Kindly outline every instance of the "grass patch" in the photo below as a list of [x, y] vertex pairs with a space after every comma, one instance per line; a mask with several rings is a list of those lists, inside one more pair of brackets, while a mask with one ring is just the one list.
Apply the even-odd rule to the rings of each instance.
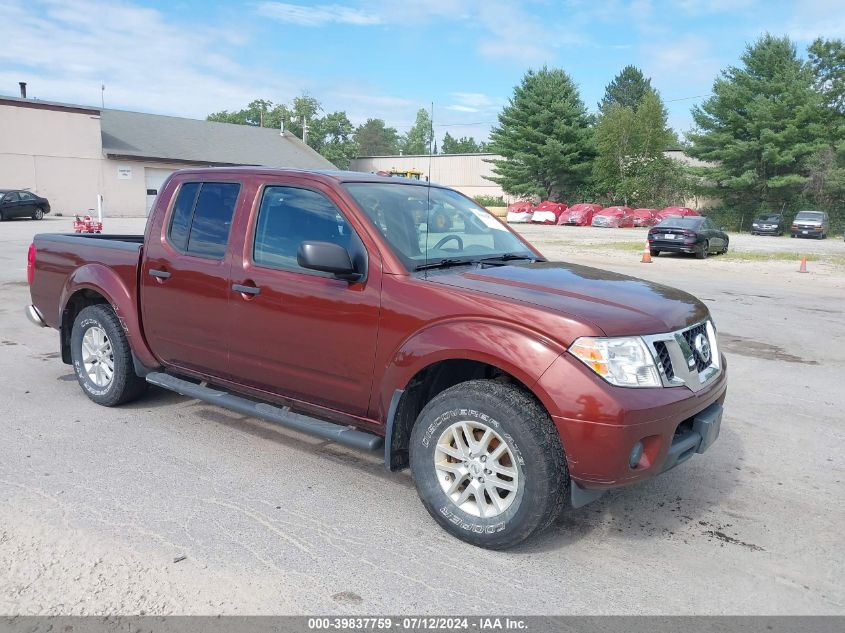
[[[747, 251], [740, 251], [730, 250], [721, 257], [725, 259], [741, 261], [794, 261], [799, 262], [804, 255], [798, 253], [788, 252], [769, 252]], [[807, 261], [819, 261], [825, 259], [817, 254], [806, 254]]]
[[595, 246], [627, 251], [642, 251], [645, 247], [645, 240], [641, 241], [612, 242], [601, 244], [596, 244]]

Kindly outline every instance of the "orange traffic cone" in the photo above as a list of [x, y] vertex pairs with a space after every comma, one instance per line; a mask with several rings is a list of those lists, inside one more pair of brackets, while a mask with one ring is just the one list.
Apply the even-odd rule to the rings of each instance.
[[641, 263], [652, 263], [652, 257], [651, 259], [650, 249], [648, 241], [646, 241], [644, 249], [642, 254]]
[[800, 265], [798, 272], [801, 273], [808, 273], [807, 266], [807, 257], [803, 256], [801, 260]]

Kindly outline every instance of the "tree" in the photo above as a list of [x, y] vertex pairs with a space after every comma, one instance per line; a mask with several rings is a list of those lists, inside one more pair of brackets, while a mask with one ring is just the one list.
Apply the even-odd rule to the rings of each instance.
[[794, 207], [807, 181], [806, 160], [824, 147], [824, 111], [819, 93], [814, 90], [814, 77], [809, 65], [799, 59], [794, 46], [788, 38], [767, 34], [746, 49], [741, 58], [743, 66], [726, 68], [713, 84], [713, 96], [691, 110], [697, 129], [688, 135], [691, 145], [687, 152], [696, 158], [719, 163], [711, 167], [701, 168], [697, 171], [713, 184], [713, 193], [724, 199], [729, 205], [748, 209]]
[[441, 154], [479, 153], [486, 151], [486, 144], [477, 142], [473, 137], [462, 137], [458, 139], [452, 136], [447, 132], [444, 137], [441, 147]]
[[597, 155], [593, 165], [593, 175], [597, 188], [612, 202], [647, 205], [666, 204], [683, 196], [679, 189], [685, 189], [686, 185], [674, 162], [664, 155], [664, 151], [673, 142], [674, 134], [668, 126], [666, 109], [656, 92], [648, 90], [636, 108], [613, 102], [606, 107], [600, 117], [595, 128], [595, 143]]
[[562, 69], [551, 69], [544, 67], [538, 71], [528, 70], [498, 118], [498, 124], [491, 132], [489, 151], [500, 155], [504, 158], [493, 160], [495, 177], [490, 179], [501, 185], [505, 192], [519, 197], [538, 196], [558, 200], [577, 193], [586, 182], [592, 157], [590, 118], [571, 78]]
[[307, 144], [337, 166], [343, 169], [348, 168], [350, 162], [358, 153], [358, 146], [353, 137], [354, 129], [345, 112], [334, 112], [321, 116], [323, 109], [318, 100], [310, 95], [304, 94], [295, 98], [289, 105], [275, 104], [271, 101], [259, 99], [252, 102], [242, 110], [231, 112], [225, 110], [208, 115], [206, 120], [247, 125], [279, 128], [283, 123], [286, 130], [302, 139], [303, 133], [303, 121], [308, 122]]
[[408, 155], [419, 154], [428, 154], [431, 150], [431, 144], [433, 140], [433, 131], [431, 119], [427, 110], [421, 107], [417, 112], [415, 123], [402, 140], [400, 145], [403, 153]]
[[392, 155], [399, 153], [399, 136], [396, 129], [388, 127], [382, 119], [368, 119], [365, 123], [358, 126], [355, 131], [354, 140], [358, 143], [360, 155], [367, 156]]
[[630, 65], [624, 67], [620, 73], [607, 85], [603, 98], [598, 104], [599, 110], [603, 112], [613, 104], [636, 110], [645, 96], [650, 93], [654, 93], [650, 79], [645, 77], [640, 69], [634, 66]]
[[815, 89], [822, 93], [826, 107], [837, 114], [845, 114], [845, 45], [841, 39], [829, 40], [818, 38], [808, 48], [809, 61], [815, 78]]

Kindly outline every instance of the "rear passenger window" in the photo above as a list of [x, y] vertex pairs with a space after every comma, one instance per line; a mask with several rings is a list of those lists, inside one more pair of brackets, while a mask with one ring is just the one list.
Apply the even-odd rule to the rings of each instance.
[[168, 235], [173, 246], [182, 251], [206, 257], [222, 258], [225, 253], [234, 210], [240, 187], [238, 183], [184, 183], [181, 188], [175, 203]]
[[[297, 251], [302, 241], [318, 241], [335, 243], [355, 252], [360, 241], [335, 205], [322, 194], [310, 190], [280, 186], [270, 186], [265, 189], [260, 207], [255, 234], [253, 256], [255, 263], [277, 267], [298, 269], [304, 271], [297, 263]], [[310, 270], [309, 274], [321, 274]]]

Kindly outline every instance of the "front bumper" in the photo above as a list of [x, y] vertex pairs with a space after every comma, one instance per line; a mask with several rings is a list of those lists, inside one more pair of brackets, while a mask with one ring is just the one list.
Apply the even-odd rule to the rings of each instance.
[[[700, 385], [637, 389], [610, 385], [568, 354], [563, 354], [541, 377], [538, 386], [551, 400], [550, 412], [565, 451], [574, 490], [599, 491], [631, 484], [655, 476], [684, 461], [695, 453], [705, 451], [718, 435], [719, 422], [707, 422], [716, 410], [720, 413], [727, 391], [727, 368], [724, 356], [719, 354], [718, 372]], [[632, 449], [638, 442], [642, 442], [642, 456], [632, 468], [630, 464]]]

